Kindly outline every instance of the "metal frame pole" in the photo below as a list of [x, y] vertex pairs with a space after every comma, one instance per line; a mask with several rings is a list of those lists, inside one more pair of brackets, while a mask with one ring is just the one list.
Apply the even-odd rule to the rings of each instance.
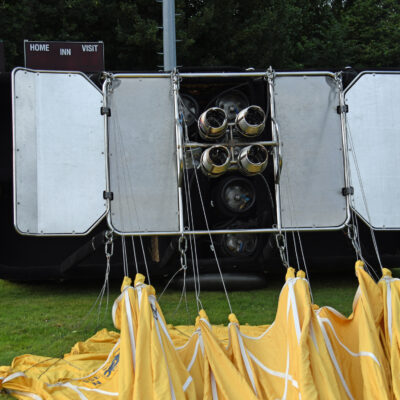
[[175, 17], [175, 0], [163, 0], [163, 49], [164, 71], [171, 71], [177, 66], [176, 55], [176, 40]]
[[280, 141], [278, 127], [275, 119], [274, 86], [274, 72], [270, 66], [267, 72], [267, 79], [269, 88], [270, 102], [271, 123], [272, 127], [272, 141], [279, 144], [273, 148], [274, 158], [275, 191], [276, 209], [276, 214], [277, 228], [280, 233], [282, 229], [281, 212], [280, 182], [280, 172], [281, 166], [280, 164], [282, 161], [280, 157]]

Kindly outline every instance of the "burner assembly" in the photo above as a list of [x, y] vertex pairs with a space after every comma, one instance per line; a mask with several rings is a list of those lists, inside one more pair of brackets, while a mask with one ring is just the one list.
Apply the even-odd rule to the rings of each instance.
[[[300, 234], [304, 234], [306, 248], [326, 240], [326, 250], [346, 228], [355, 246], [357, 222], [377, 230], [398, 229], [400, 217], [392, 212], [397, 203], [399, 185], [393, 179], [393, 171], [398, 171], [398, 135], [394, 128], [398, 122], [392, 88], [400, 84], [399, 73], [364, 71], [344, 89], [341, 74], [323, 71], [243, 71], [148, 73], [104, 73], [97, 83], [83, 73], [44, 71], [16, 68], [12, 74], [13, 186], [13, 207], [14, 227], [21, 235], [45, 238], [82, 236], [108, 229], [117, 235], [144, 237], [143, 249], [151, 253], [153, 270], [163, 275], [176, 266], [176, 258], [190, 246], [187, 259], [188, 263], [197, 258], [200, 272], [211, 273], [214, 269], [217, 252], [226, 272], [262, 273], [281, 260], [286, 265], [296, 257], [296, 244], [301, 245]], [[350, 255], [350, 251], [332, 249], [332, 254]], [[81, 254], [94, 250], [89, 241]], [[385, 188], [383, 197], [373, 189], [379, 186]], [[375, 131], [383, 132], [377, 148]], [[36, 103], [37, 92], [43, 94], [43, 102]], [[377, 114], [389, 107], [384, 120]], [[371, 158], [386, 162], [371, 163]], [[182, 254], [182, 266], [187, 265]]]
[[[198, 79], [194, 81], [183, 78], [180, 87], [180, 112], [184, 134], [185, 164], [188, 168], [189, 184], [185, 200], [193, 206], [195, 216], [191, 230], [201, 229], [204, 225], [203, 219], [208, 217], [210, 229], [237, 230], [255, 229], [264, 227], [266, 214], [270, 218], [273, 213], [273, 163], [268, 169], [269, 153], [273, 151], [272, 130], [266, 127], [269, 120], [269, 95], [266, 80], [257, 77], [253, 79], [233, 79], [221, 85], [221, 79]], [[245, 232], [243, 233], [223, 233], [216, 242], [222, 256], [227, 258], [238, 257], [244, 259], [254, 256], [265, 243], [269, 235], [261, 235]], [[265, 201], [265, 185], [268, 185], [271, 196]], [[200, 211], [202, 196], [205, 200], [204, 216]], [[208, 243], [208, 238], [199, 235], [196, 240]], [[192, 123], [195, 115], [198, 123]], [[193, 183], [199, 181], [199, 188]]]

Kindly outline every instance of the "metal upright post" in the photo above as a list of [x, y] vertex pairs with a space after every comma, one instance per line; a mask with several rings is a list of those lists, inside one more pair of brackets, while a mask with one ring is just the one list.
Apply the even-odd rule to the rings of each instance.
[[275, 117], [274, 89], [274, 72], [271, 66], [268, 68], [266, 75], [269, 87], [270, 103], [271, 122], [272, 128], [272, 141], [278, 144], [273, 148], [274, 154], [274, 164], [275, 186], [276, 212], [276, 223], [278, 231], [281, 232], [282, 229], [281, 212], [280, 181], [281, 158], [280, 157], [280, 140], [278, 126]]
[[177, 64], [176, 57], [176, 42], [175, 19], [175, 0], [163, 0], [163, 44], [164, 66], [164, 71], [171, 71], [175, 68]]

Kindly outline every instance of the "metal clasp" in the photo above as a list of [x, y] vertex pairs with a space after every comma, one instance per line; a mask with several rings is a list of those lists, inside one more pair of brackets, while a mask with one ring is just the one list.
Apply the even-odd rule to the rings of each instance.
[[266, 72], [264, 78], [266, 80], [271, 84], [273, 84], [275, 77], [275, 72], [272, 67], [273, 66], [269, 66], [269, 67]]
[[361, 254], [361, 250], [358, 241], [358, 231], [357, 227], [353, 224], [348, 224], [347, 227], [347, 235], [350, 240], [357, 255], [358, 258]]
[[106, 238], [105, 245], [105, 254], [108, 260], [109, 259], [110, 259], [113, 254], [114, 248], [113, 236], [113, 232], [110, 230], [105, 232], [105, 240]]
[[187, 268], [187, 258], [186, 253], [188, 245], [186, 236], [182, 235], [179, 239], [178, 244], [178, 249], [180, 253], [180, 261], [182, 269], [186, 270]]
[[286, 255], [286, 241], [285, 236], [281, 233], [280, 233], [275, 236], [275, 238], [277, 247], [280, 253], [280, 256], [283, 264], [287, 269], [289, 266]]
[[181, 75], [180, 77], [179, 70], [176, 68], [174, 68], [172, 72], [172, 76], [173, 82], [176, 86], [176, 90], [179, 91], [180, 87], [180, 83], [182, 80]]

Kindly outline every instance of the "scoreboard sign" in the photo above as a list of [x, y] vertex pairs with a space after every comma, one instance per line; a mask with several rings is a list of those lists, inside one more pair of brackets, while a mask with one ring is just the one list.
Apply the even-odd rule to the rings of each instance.
[[72, 42], [50, 41], [30, 41], [26, 40], [24, 43], [25, 67], [34, 69], [49, 70], [79, 71], [84, 72], [97, 72], [104, 71], [104, 42]]

